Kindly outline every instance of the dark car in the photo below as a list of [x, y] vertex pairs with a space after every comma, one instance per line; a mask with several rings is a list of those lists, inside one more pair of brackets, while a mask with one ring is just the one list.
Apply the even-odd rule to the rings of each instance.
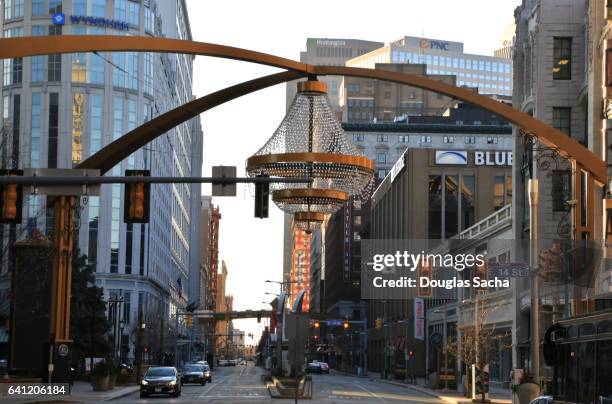
[[182, 366], [181, 371], [181, 384], [190, 383], [195, 383], [205, 385], [206, 381], [205, 370], [203, 365], [191, 364], [193, 365], [186, 365]]
[[322, 372], [321, 368], [320, 363], [316, 362], [308, 363], [308, 364], [306, 368], [306, 373], [312, 373], [321, 374]]
[[151, 394], [168, 394], [178, 398], [181, 394], [181, 381], [177, 369], [174, 367], [150, 367], [144, 376], [140, 386], [140, 393], [141, 399]]

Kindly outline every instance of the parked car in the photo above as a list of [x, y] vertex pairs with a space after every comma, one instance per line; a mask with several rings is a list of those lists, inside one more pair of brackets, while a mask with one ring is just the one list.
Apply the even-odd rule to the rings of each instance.
[[209, 366], [209, 363], [205, 360], [199, 360], [201, 361], [197, 361], [196, 364], [205, 366]]
[[186, 365], [182, 366], [181, 371], [181, 384], [190, 383], [195, 383], [203, 385], [207, 384], [206, 383], [205, 371], [203, 365], [191, 364], [193, 365]]
[[168, 394], [178, 398], [181, 394], [181, 381], [178, 370], [174, 367], [152, 367], [147, 370], [140, 385], [140, 397], [144, 398], [152, 394]]
[[308, 363], [306, 369], [306, 373], [312, 373], [321, 374], [322, 372], [322, 370], [319, 362], [310, 362], [312, 363]]
[[218, 363], [219, 366], [228, 366], [228, 361], [226, 360], [219, 360]]
[[329, 374], [330, 370], [329, 369], [329, 365], [325, 362], [319, 362], [319, 366], [320, 366], [322, 372], [328, 374]]

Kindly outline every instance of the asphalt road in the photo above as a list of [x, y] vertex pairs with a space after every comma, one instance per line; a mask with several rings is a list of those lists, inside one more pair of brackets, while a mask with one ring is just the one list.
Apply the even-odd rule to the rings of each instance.
[[[261, 381], [262, 369], [249, 364], [249, 366], [217, 367], [213, 373], [213, 382], [205, 385], [184, 385], [181, 397], [177, 398], [170, 398], [166, 396], [156, 396], [140, 399], [138, 393], [113, 401], [119, 403], [164, 403], [168, 402], [219, 403], [225, 404], [236, 403], [243, 404], [265, 402], [272, 402], [278, 404], [294, 403], [294, 400], [272, 399]], [[357, 378], [334, 373], [327, 375], [313, 375], [314, 395], [313, 400], [299, 400], [305, 403], [404, 403], [408, 404], [417, 403], [441, 403], [437, 399], [408, 388], [362, 378]]]

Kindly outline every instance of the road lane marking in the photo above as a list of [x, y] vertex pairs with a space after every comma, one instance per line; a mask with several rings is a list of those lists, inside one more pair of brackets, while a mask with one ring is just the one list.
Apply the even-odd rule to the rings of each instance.
[[382, 402], [386, 402], [383, 398], [379, 396], [375, 393], [369, 390], [363, 386], [362, 385], [361, 383], [354, 383], [355, 385], [371, 395], [373, 397], [377, 399]]

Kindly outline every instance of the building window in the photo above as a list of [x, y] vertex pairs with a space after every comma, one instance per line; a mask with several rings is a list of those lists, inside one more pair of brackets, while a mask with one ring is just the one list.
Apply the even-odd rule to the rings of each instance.
[[50, 93], [49, 96], [48, 128], [48, 149], [47, 164], [48, 168], [57, 168], [58, 140], [59, 109], [59, 93]]
[[377, 135], [377, 142], [381, 143], [383, 142], [387, 142], [388, 140], [388, 135]]
[[126, 21], [126, 0], [115, 0], [114, 9], [114, 16], [116, 20], [122, 21]]
[[104, 84], [105, 64], [104, 52], [99, 52], [97, 53], [93, 53], [89, 55], [90, 67], [87, 71], [87, 82], [93, 84]]
[[92, 12], [91, 10], [91, 15], [95, 17], [105, 17], [105, 9], [106, 5], [105, 4], [105, 0], [91, 0], [92, 5], [91, 6]]
[[571, 66], [572, 54], [571, 50], [572, 44], [572, 37], [554, 37], [553, 60], [553, 80], [571, 80]]
[[75, 93], [73, 97], [72, 129], [72, 161], [73, 165], [78, 164], [82, 160], [83, 154], [83, 128], [84, 94], [82, 93]]
[[553, 119], [552, 126], [562, 132], [568, 135], [571, 135], [571, 108], [567, 107], [553, 107]]
[[398, 136], [398, 142], [401, 143], [409, 143], [409, 135], [402, 135]]
[[364, 136], [360, 134], [354, 134], [353, 137], [353, 141], [361, 142], [364, 141]]
[[153, 53], [149, 52], [145, 52], [143, 57], [144, 57], [143, 63], [144, 77], [144, 81], [143, 79], [144, 85], [143, 92], [153, 95], [153, 84], [152, 86], [153, 78]]
[[24, 0], [4, 0], [4, 19], [7, 20], [9, 19], [23, 17], [24, 9]]
[[428, 223], [428, 238], [432, 240], [442, 239], [442, 176], [438, 175], [433, 175], [429, 177], [429, 198], [428, 202], [429, 206]]
[[431, 136], [421, 136], [420, 141], [420, 143], [431, 143]]
[[386, 170], [382, 169], [378, 169], [380, 170], [377, 170], [377, 177], [382, 180], [383, 179], [387, 176]]
[[134, 25], [138, 26], [139, 24], [140, 5], [137, 3], [133, 1], [128, 1], [128, 23]]
[[377, 158], [376, 162], [379, 164], [386, 164], [387, 162], [387, 153], [377, 153]]
[[455, 138], [453, 137], [455, 136], [444, 136], [443, 139], [443, 143], [448, 144], [454, 143]]
[[498, 144], [498, 137], [496, 136], [487, 136], [487, 144]]
[[47, 14], [46, 1], [47, 0], [33, 0], [32, 3], [32, 15], [34, 16]]
[[356, 210], [360, 210], [362, 205], [362, 204], [361, 200], [355, 198], [354, 200], [353, 198], [353, 208]]
[[461, 192], [461, 230], [465, 230], [471, 226], [475, 223], [475, 206], [474, 202], [475, 196], [475, 176], [462, 175], [461, 178], [462, 183]]
[[89, 200], [88, 207], [89, 205], [89, 224], [88, 253], [87, 257], [88, 261], [88, 264], [93, 266], [94, 271], [96, 269], [97, 261], [97, 248], [99, 221], [99, 208], [100, 204], [98, 196], [92, 196]]
[[553, 211], [558, 212], [565, 212], [569, 210], [569, 206], [566, 202], [571, 199], [571, 172], [568, 170], [553, 170], [552, 185], [552, 191]]
[[62, 0], [49, 0], [49, 14], [61, 13], [62, 11]]
[[41, 93], [37, 92], [32, 93], [32, 101], [31, 124], [31, 139], [30, 162], [31, 168], [38, 168], [40, 167], [41, 129]]
[[125, 244], [126, 248], [124, 269], [126, 274], [132, 274], [132, 259], [133, 237], [133, 223], [127, 223], [126, 226], [126, 240]]
[[90, 154], [92, 155], [101, 149], [102, 142], [103, 102], [103, 96], [98, 94], [93, 94], [90, 96], [91, 102], [91, 120], [90, 124], [91, 128], [90, 145]]
[[476, 137], [474, 136], [465, 136], [464, 140], [465, 144], [476, 144]]
[[356, 225], [361, 225], [362, 223], [361, 216], [357, 215], [353, 217], [353, 223]]
[[494, 176], [494, 190], [493, 207], [495, 211], [499, 210], [504, 206], [505, 202], [505, 191], [504, 193], [505, 180], [504, 176]]
[[145, 31], [149, 33], [153, 33], [154, 25], [154, 15], [150, 8], [145, 6], [144, 12], [145, 22]]
[[87, 15], [87, 0], [73, 0], [72, 5], [72, 13], [75, 15], [80, 15], [84, 16]]

